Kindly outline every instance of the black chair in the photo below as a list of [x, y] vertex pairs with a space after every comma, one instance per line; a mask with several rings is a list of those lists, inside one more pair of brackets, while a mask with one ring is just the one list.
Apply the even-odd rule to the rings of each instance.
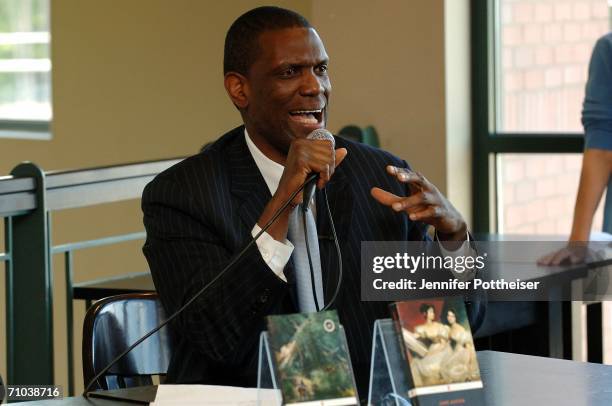
[[[109, 297], [98, 301], [88, 309], [85, 319], [83, 331], [83, 371], [85, 385], [115, 357], [165, 319], [165, 315], [156, 293], [130, 293]], [[153, 385], [152, 377], [159, 374], [163, 381], [171, 356], [171, 338], [166, 326], [157, 333], [147, 339], [129, 353], [92, 386], [92, 390], [101, 389], [108, 390], [148, 385]]]

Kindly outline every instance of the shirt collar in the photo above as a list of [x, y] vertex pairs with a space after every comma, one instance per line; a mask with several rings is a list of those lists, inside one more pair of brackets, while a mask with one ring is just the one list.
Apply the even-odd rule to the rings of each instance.
[[284, 170], [284, 166], [281, 165], [265, 156], [252, 141], [245, 127], [244, 133], [247, 146], [272, 195], [275, 193]]

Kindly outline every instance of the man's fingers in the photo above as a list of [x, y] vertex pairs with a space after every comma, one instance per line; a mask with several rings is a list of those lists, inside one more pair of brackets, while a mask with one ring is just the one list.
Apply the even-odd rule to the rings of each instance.
[[395, 176], [400, 182], [404, 183], [408, 183], [416, 186], [422, 189], [427, 187], [427, 180], [424, 176], [417, 172], [412, 171], [408, 169], [390, 165], [385, 168], [389, 174]]
[[438, 218], [440, 214], [440, 209], [436, 206], [429, 206], [425, 209], [420, 211], [414, 212], [409, 214], [410, 219], [414, 221], [420, 221], [428, 223], [430, 219]]
[[325, 164], [321, 172], [317, 183], [317, 187], [321, 190], [330, 179], [331, 175], [330, 169], [331, 167], [329, 164]]
[[371, 196], [375, 199], [380, 203], [387, 206], [392, 206], [396, 202], [400, 201], [402, 198], [392, 193], [386, 191], [377, 187], [373, 187], [371, 190]]
[[371, 190], [371, 195], [380, 203], [390, 207], [397, 212], [407, 210], [421, 211], [427, 206], [424, 206], [423, 194], [412, 195], [408, 197], [401, 197], [374, 186]]
[[314, 171], [320, 174], [317, 183], [317, 188], [322, 189], [329, 182], [339, 164], [343, 161], [347, 154], [346, 148], [340, 148], [335, 151], [335, 155], [332, 162], [329, 159], [329, 155], [321, 151], [313, 157], [317, 164], [311, 164]]
[[335, 150], [335, 167], [337, 168], [345, 158], [347, 156], [348, 152], [346, 148], [340, 148]]
[[392, 208], [396, 211], [411, 210], [417, 209], [424, 206], [427, 202], [425, 201], [423, 193], [418, 193], [405, 198], [400, 198], [400, 200], [392, 204]]

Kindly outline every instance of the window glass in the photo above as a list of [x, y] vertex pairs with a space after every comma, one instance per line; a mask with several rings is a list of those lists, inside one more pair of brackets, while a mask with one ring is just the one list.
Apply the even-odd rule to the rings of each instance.
[[590, 56], [597, 39], [610, 30], [609, 6], [607, 0], [497, 0], [498, 14], [496, 57], [497, 88], [496, 103], [496, 124], [498, 132], [582, 132], [581, 112]]
[[[498, 207], [499, 231], [504, 233], [525, 234], [569, 235], [571, 228], [582, 162], [582, 154], [498, 154]], [[593, 221], [593, 231], [601, 231], [603, 219], [603, 204], [600, 203]]]
[[24, 120], [47, 121], [51, 119], [51, 92], [50, 79], [51, 63], [49, 53], [50, 36], [49, 31], [49, 0], [0, 0], [0, 120]]

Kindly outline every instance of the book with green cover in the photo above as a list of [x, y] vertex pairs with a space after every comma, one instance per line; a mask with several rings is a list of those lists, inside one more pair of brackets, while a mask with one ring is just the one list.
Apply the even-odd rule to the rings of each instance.
[[317, 313], [306, 313], [272, 316], [267, 316], [268, 335], [277, 377], [285, 406], [315, 401], [322, 405], [353, 405], [358, 403], [357, 393], [345, 336], [335, 311], [326, 311]]

